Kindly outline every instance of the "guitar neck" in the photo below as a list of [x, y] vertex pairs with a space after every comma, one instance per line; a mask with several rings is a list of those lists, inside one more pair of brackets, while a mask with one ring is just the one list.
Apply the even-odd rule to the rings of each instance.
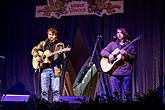
[[55, 51], [48, 56], [52, 56], [58, 53], [58, 51]]
[[134, 43], [135, 42], [130, 42], [130, 43], [126, 45], [126, 46], [122, 48], [124, 50], [128, 48], [128, 47]]
[[128, 44], [124, 47], [121, 49], [125, 50], [126, 49], [135, 42], [140, 39], [143, 38], [143, 34], [139, 36], [133, 40]]
[[[61, 51], [63, 52], [61, 53], [66, 52], [71, 50], [71, 48], [63, 48]], [[54, 51], [54, 52], [49, 55], [51, 56], [57, 54], [60, 50], [56, 50], [58, 51]]]

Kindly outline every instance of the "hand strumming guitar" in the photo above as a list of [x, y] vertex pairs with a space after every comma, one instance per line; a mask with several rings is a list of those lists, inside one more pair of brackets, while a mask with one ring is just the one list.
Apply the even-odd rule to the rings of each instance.
[[[119, 51], [121, 55], [121, 59], [124, 60], [125, 60], [125, 55], [126, 57], [127, 53], [126, 51], [122, 49], [123, 50], [119, 50]], [[111, 55], [110, 53], [108, 57], [110, 61], [116, 60], [114, 59], [118, 56], [115, 54], [114, 55], [112, 51]], [[115, 53], [116, 53], [116, 52], [115, 51]]]
[[35, 57], [35, 58], [37, 62], [41, 62], [41, 58], [42, 57], [39, 56]]
[[113, 54], [109, 54], [108, 58], [109, 56], [109, 60], [111, 60], [111, 61], [115, 59], [114, 55]]

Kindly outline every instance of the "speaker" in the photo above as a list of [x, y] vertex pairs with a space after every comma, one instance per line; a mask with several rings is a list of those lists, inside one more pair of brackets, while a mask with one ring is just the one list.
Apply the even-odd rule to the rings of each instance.
[[66, 102], [74, 104], [80, 104], [84, 102], [88, 103], [90, 100], [91, 99], [90, 96], [60, 96], [59, 101], [60, 102]]
[[5, 101], [18, 102], [28, 102], [30, 98], [30, 95], [23, 95], [9, 94], [3, 94], [1, 98], [1, 101]]

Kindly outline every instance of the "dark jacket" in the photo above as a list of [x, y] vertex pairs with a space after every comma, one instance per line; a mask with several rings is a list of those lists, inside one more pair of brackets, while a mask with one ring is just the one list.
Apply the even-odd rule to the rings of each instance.
[[[57, 51], [61, 48], [60, 47], [64, 48], [64, 43], [57, 41], [56, 41], [52, 43], [48, 41], [50, 40], [46, 39], [45, 41], [41, 41], [38, 45], [34, 46], [31, 52], [31, 54], [32, 54], [34, 58], [38, 56], [43, 56], [41, 55], [40, 55], [40, 51], [42, 52], [46, 52], [48, 49], [51, 53]], [[42, 65], [41, 70], [45, 69], [46, 68], [53, 68], [56, 75], [56, 73], [57, 73], [61, 74], [61, 70], [63, 61], [65, 59], [66, 55], [63, 53], [59, 55], [57, 54], [55, 54], [50, 57], [49, 58], [49, 59], [51, 63], [51, 64]]]
[[[122, 75], [130, 75], [132, 74], [132, 70], [133, 62], [134, 62], [136, 58], [136, 54], [135, 49], [133, 45], [130, 45], [129, 47], [124, 50], [127, 52], [127, 56], [126, 54], [125, 59], [126, 60], [118, 62], [118, 66], [116, 70], [112, 73], [110, 74], [113, 75], [119, 75], [117, 76]], [[118, 39], [117, 41], [113, 41], [108, 44], [100, 53], [100, 55], [103, 57], [107, 57], [108, 59], [109, 54], [111, 54], [116, 48], [120, 49], [120, 50], [128, 44], [130, 43], [127, 41], [123, 43], [125, 44], [121, 46], [119, 43]]]

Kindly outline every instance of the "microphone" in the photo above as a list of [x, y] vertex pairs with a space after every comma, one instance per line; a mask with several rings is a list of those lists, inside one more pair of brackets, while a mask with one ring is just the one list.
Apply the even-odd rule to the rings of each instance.
[[113, 37], [114, 39], [117, 38], [117, 35], [114, 35]]
[[0, 58], [5, 59], [6, 59], [4, 56], [0, 56]]
[[97, 38], [100, 39], [103, 37], [100, 35], [99, 34]]
[[116, 41], [117, 39], [117, 35], [114, 35], [112, 39], [114, 40], [112, 41]]

